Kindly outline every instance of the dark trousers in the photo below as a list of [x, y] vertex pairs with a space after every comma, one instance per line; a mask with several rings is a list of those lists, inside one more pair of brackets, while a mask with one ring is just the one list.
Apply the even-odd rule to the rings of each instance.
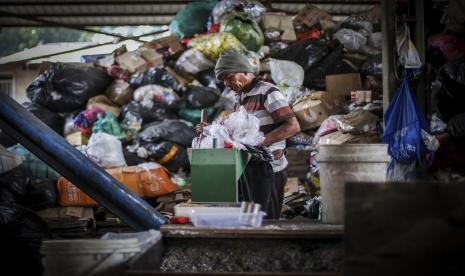
[[267, 213], [266, 219], [277, 219], [280, 217], [284, 193], [284, 187], [287, 180], [287, 168], [279, 172], [274, 173], [271, 165], [269, 162], [259, 161], [250, 161], [247, 165], [242, 176], [239, 180], [240, 199], [244, 201], [252, 201], [262, 205], [262, 210]]

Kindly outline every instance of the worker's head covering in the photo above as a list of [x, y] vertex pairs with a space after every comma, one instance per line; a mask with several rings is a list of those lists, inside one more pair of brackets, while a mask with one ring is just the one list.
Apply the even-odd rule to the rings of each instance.
[[218, 79], [225, 74], [232, 73], [252, 73], [256, 75], [259, 73], [259, 59], [252, 53], [244, 51], [237, 51], [231, 48], [226, 48], [221, 54], [217, 62], [214, 70], [217, 79]]

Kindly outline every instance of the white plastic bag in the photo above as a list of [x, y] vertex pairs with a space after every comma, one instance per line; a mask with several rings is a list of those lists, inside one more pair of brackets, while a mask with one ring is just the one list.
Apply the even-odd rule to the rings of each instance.
[[224, 124], [227, 128], [232, 139], [235, 142], [252, 146], [256, 146], [263, 142], [265, 138], [263, 134], [259, 129], [260, 125], [260, 121], [257, 117], [253, 115], [248, 113], [243, 106], [240, 106], [238, 111], [230, 114], [226, 120], [225, 118]]
[[87, 146], [84, 151], [89, 155], [90, 155], [93, 160], [95, 160], [98, 165], [104, 168], [122, 167], [126, 167], [127, 165], [124, 158], [121, 142], [114, 136], [106, 133], [101, 132], [99, 133], [94, 133], [90, 138]]
[[362, 46], [366, 44], [367, 40], [367, 38], [361, 34], [351, 29], [345, 29], [345, 28], [340, 30], [333, 35], [333, 39], [334, 38], [338, 39], [349, 52], [356, 52], [360, 50]]
[[381, 49], [382, 47], [382, 34], [381, 32], [377, 32], [375, 33], [371, 33], [368, 39], [368, 45], [377, 49]]
[[404, 26], [396, 36], [396, 42], [397, 52], [399, 56], [399, 62], [406, 68], [420, 68], [422, 65], [419, 55], [414, 44], [410, 39], [410, 34], [408, 26], [405, 23]]
[[6, 150], [1, 144], [0, 147], [0, 174], [2, 174], [7, 172], [19, 166], [25, 159], [25, 157], [17, 155], [11, 152]]
[[298, 64], [294, 62], [285, 60], [280, 60], [271, 58], [269, 62], [270, 69], [272, 78], [275, 83], [279, 85], [285, 85], [291, 87], [301, 87], [303, 83], [304, 79], [304, 71], [302, 67]]
[[[158, 85], [153, 84], [151, 85], [147, 85], [137, 88], [134, 92], [133, 97], [135, 101], [142, 102], [146, 102], [152, 100], [165, 103], [169, 105], [173, 105], [177, 101], [179, 100], [179, 96], [170, 88], [165, 87]], [[147, 107], [150, 108], [152, 107]]]
[[193, 48], [184, 52], [178, 59], [176, 63], [176, 67], [181, 71], [192, 74], [196, 74], [200, 72], [214, 67], [216, 65], [199, 51]]

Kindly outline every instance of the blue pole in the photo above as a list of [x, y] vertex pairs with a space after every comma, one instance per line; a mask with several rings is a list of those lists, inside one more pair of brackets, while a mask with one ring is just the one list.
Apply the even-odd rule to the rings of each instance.
[[135, 230], [159, 229], [160, 225], [164, 224], [168, 221], [145, 201], [138, 196], [77, 150], [64, 139], [39, 119], [7, 95], [0, 93], [0, 129], [11, 136], [87, 194], [100, 204], [119, 217], [127, 224]]

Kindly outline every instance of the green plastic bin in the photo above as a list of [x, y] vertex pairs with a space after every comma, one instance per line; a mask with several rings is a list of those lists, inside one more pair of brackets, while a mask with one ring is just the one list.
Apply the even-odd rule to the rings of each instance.
[[238, 202], [238, 181], [251, 157], [247, 152], [234, 149], [192, 149], [191, 158], [191, 172], [192, 194], [192, 202], [213, 203], [225, 203]]

